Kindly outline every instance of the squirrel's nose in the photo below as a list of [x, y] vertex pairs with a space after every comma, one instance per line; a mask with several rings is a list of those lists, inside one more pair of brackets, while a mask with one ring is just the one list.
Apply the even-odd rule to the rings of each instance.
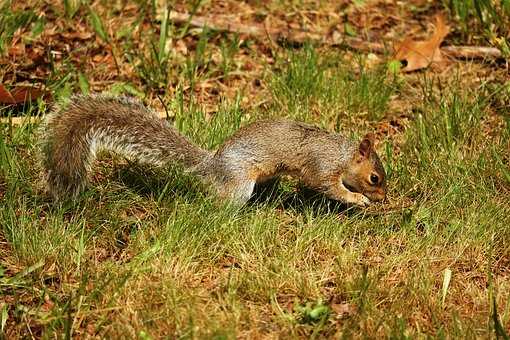
[[377, 202], [382, 202], [386, 201], [386, 190], [380, 188], [376, 190], [375, 189], [374, 195], [375, 193], [374, 198], [373, 200]]

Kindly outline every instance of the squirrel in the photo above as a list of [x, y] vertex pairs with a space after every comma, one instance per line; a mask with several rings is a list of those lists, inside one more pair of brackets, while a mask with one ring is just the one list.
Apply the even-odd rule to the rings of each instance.
[[373, 135], [369, 134], [357, 143], [339, 134], [330, 132], [304, 123], [284, 119], [260, 120], [239, 129], [215, 151], [205, 150], [192, 143], [165, 119], [161, 119], [151, 110], [134, 98], [94, 94], [94, 95], [74, 95], [67, 104], [58, 106], [44, 120], [40, 128], [40, 143], [47, 190], [57, 200], [73, 198], [86, 186], [88, 174], [98, 151], [108, 150], [142, 162], [160, 166], [170, 163], [178, 163], [215, 189], [219, 197], [242, 205], [250, 199], [255, 185], [277, 176], [286, 174], [299, 179], [306, 186], [324, 194], [329, 198], [349, 204], [367, 206], [372, 202], [383, 201], [386, 196], [386, 182], [384, 168], [374, 148]]

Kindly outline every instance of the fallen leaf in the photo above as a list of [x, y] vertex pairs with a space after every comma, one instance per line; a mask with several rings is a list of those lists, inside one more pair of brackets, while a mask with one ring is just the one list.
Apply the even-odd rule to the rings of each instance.
[[8, 91], [1, 83], [0, 85], [0, 103], [5, 104], [20, 104], [35, 100], [43, 95], [44, 93], [42, 89], [34, 87], [23, 86], [17, 88], [12, 91]]
[[178, 39], [176, 42], [175, 47], [174, 46], [175, 51], [183, 55], [188, 55], [188, 49], [185, 43], [182, 39]]
[[16, 44], [10, 47], [8, 51], [9, 56], [21, 56], [25, 54], [26, 54], [25, 45], [20, 43], [21, 44]]
[[11, 92], [16, 104], [23, 103], [33, 101], [42, 96], [44, 94], [43, 93], [42, 89], [33, 87], [20, 87]]
[[330, 305], [330, 307], [335, 314], [336, 314], [338, 318], [343, 318], [348, 317], [356, 313], [356, 306], [353, 305], [348, 303], [334, 303]]
[[436, 18], [435, 30], [432, 36], [428, 40], [422, 41], [415, 41], [410, 37], [406, 37], [402, 42], [395, 45], [395, 53], [393, 58], [400, 61], [405, 65], [402, 69], [402, 71], [407, 72], [429, 67], [432, 63], [440, 63], [443, 61], [442, 54], [439, 47], [443, 40], [449, 32], [449, 28], [446, 25], [442, 16], [439, 14]]
[[44, 302], [40, 307], [44, 312], [48, 312], [53, 309], [54, 305], [54, 303], [51, 299], [48, 294], [44, 294]]
[[10, 92], [1, 84], [0, 85], [0, 103], [7, 104], [14, 104], [16, 103], [15, 100]]

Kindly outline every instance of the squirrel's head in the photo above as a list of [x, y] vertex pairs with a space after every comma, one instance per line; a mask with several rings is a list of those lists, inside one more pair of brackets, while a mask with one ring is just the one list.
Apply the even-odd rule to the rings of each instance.
[[384, 168], [374, 148], [374, 136], [368, 133], [361, 141], [348, 167], [342, 177], [342, 181], [345, 187], [350, 191], [360, 193], [364, 195], [370, 200], [375, 202], [384, 200], [386, 196], [386, 181]]

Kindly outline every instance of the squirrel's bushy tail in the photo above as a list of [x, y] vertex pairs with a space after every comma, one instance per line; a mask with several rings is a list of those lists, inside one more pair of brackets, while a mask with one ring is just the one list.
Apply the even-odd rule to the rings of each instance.
[[45, 120], [40, 129], [40, 143], [46, 180], [49, 192], [57, 199], [73, 197], [83, 189], [87, 181], [87, 174], [97, 152], [101, 150], [109, 150], [149, 164], [160, 165], [170, 162], [178, 162], [188, 169], [192, 169], [200, 163], [210, 158], [210, 153], [193, 144], [166, 121], [157, 117], [153, 112], [134, 99], [123, 97], [112, 97], [100, 95], [73, 96], [68, 104], [56, 108]]

